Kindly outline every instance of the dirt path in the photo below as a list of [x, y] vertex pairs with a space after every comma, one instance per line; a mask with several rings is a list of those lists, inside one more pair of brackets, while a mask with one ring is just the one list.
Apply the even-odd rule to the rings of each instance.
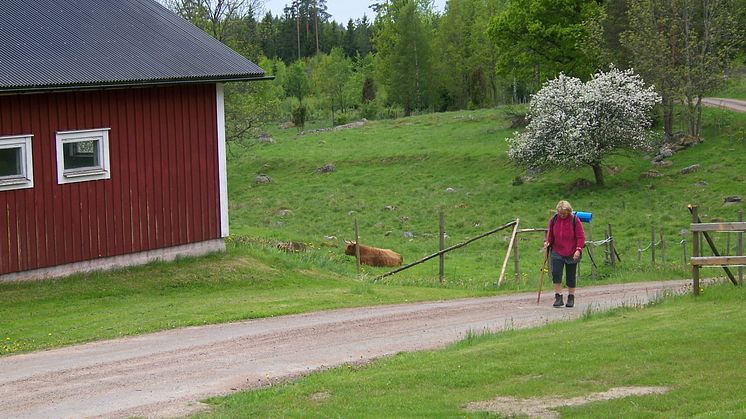
[[703, 98], [702, 103], [706, 106], [716, 107], [720, 107], [740, 112], [746, 112], [746, 101], [733, 99], [719, 98]]
[[262, 386], [274, 381], [341, 364], [365, 361], [399, 352], [438, 348], [463, 338], [470, 331], [495, 331], [507, 328], [524, 328], [580, 317], [589, 307], [594, 310], [645, 303], [666, 290], [680, 293], [690, 281], [666, 281], [579, 288], [576, 308], [551, 308], [552, 293], [545, 293], [540, 306], [535, 303], [536, 293], [495, 297], [338, 310], [168, 331], [47, 351], [0, 358], [0, 417], [119, 417], [138, 416], [157, 417], [181, 415], [204, 408], [199, 399]]

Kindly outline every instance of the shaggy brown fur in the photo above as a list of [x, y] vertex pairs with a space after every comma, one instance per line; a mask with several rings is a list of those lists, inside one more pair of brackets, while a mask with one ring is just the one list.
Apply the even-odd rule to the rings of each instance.
[[[360, 258], [362, 264], [379, 267], [390, 267], [402, 265], [403, 260], [402, 256], [391, 250], [360, 245]], [[355, 256], [355, 242], [347, 242], [345, 253], [346, 255]]]

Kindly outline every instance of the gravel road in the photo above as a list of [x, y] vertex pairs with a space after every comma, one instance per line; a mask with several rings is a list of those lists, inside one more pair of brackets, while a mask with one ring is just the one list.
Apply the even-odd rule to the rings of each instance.
[[507, 328], [523, 328], [580, 317], [587, 309], [600, 310], [623, 305], [642, 304], [666, 291], [681, 292], [690, 281], [664, 281], [578, 288], [576, 308], [553, 309], [551, 292], [545, 292], [540, 305], [536, 305], [536, 293], [528, 293], [505, 296], [337, 310], [174, 330], [0, 358], [0, 417], [24, 418], [61, 417], [165, 417], [188, 414], [206, 408], [199, 401], [207, 397], [258, 387], [313, 371], [348, 363], [363, 362], [399, 352], [438, 348], [463, 338], [468, 332], [497, 331]]
[[733, 99], [719, 98], [703, 98], [702, 103], [706, 106], [720, 107], [729, 109], [740, 112], [746, 112], [746, 101]]

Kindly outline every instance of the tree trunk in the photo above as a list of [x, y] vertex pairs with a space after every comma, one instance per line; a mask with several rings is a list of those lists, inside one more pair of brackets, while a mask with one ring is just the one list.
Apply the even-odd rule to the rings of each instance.
[[600, 163], [596, 163], [592, 165], [592, 166], [597, 186], [603, 186], [604, 184], [604, 180], [602, 167], [601, 167]]
[[673, 136], [673, 113], [674, 115], [673, 106], [673, 100], [668, 97], [664, 97], [662, 102], [663, 110], [663, 120], [664, 132], [667, 140], [670, 140]]

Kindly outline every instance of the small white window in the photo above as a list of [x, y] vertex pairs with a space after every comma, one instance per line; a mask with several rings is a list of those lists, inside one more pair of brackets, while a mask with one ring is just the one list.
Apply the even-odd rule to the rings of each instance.
[[109, 152], [109, 128], [91, 130], [58, 132], [56, 136], [57, 152], [58, 184], [62, 184], [95, 180], [110, 179]]
[[8, 136], [0, 137], [0, 191], [5, 190], [33, 188], [33, 165], [31, 141], [32, 135], [22, 135], [20, 136]]

